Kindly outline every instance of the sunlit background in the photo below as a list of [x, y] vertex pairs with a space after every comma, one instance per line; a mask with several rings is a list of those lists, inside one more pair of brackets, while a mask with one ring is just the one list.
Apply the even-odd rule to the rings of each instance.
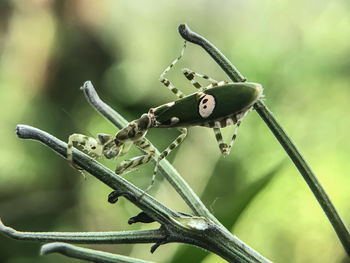
[[[172, 60], [179, 55], [183, 42], [177, 31], [177, 25], [185, 23], [216, 45], [235, 65], [249, 81], [258, 82], [264, 86], [265, 101], [302, 152], [326, 189], [346, 224], [350, 224], [350, 142], [349, 138], [350, 60], [350, 1], [289, 1], [285, 0], [251, 1], [140, 1], [106, 1], [0, 0], [0, 120], [0, 216], [6, 225], [25, 231], [112, 231], [157, 228], [158, 223], [127, 225], [127, 219], [138, 214], [140, 210], [122, 198], [113, 206], [106, 201], [111, 189], [89, 175], [86, 180], [63, 159], [46, 147], [36, 142], [19, 140], [14, 133], [16, 124], [28, 124], [44, 130], [65, 141], [74, 132], [95, 135], [99, 132], [115, 134], [116, 128], [95, 111], [87, 102], [79, 88], [85, 80], [91, 80], [101, 97], [128, 120], [134, 119], [153, 107], [176, 99], [159, 81], [159, 75]], [[306, 184], [268, 128], [255, 111], [251, 112], [242, 123], [233, 151], [225, 159], [221, 156], [212, 129], [190, 128], [188, 137], [179, 149], [168, 158], [218, 219], [243, 241], [274, 262], [346, 262], [346, 254], [328, 220]], [[169, 244], [162, 246], [153, 254], [149, 252], [151, 244], [136, 245], [97, 245], [88, 247], [158, 262], [224, 262], [220, 258], [188, 245]], [[228, 80], [224, 73], [200, 47], [189, 44], [183, 59], [167, 76], [187, 94], [195, 91], [181, 73], [181, 68], [186, 67], [209, 75], [218, 80]], [[60, 255], [39, 256], [40, 243], [13, 240], [0, 236], [0, 262], [80, 262]], [[151, 194], [174, 210], [190, 213], [189, 209], [167, 182], [159, 174]], [[170, 129], [150, 130], [148, 137], [159, 149], [164, 149], [179, 133]], [[153, 165], [149, 164], [124, 177], [143, 189], [149, 186]], [[119, 160], [103, 161], [109, 168], [114, 169]], [[224, 129], [224, 137], [229, 140], [233, 131], [233, 127]], [[140, 152], [135, 148], [127, 157], [136, 156]]]

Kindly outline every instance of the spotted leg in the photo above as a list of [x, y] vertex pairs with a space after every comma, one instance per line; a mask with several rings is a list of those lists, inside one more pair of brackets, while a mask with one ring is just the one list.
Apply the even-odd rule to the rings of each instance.
[[181, 133], [164, 151], [160, 154], [157, 160], [154, 170], [151, 183], [145, 191], [145, 192], [149, 191], [154, 184], [156, 175], [157, 173], [159, 164], [161, 160], [165, 158], [168, 154], [182, 143], [185, 138], [187, 134], [187, 129], [185, 128], [178, 128], [178, 129]]
[[[192, 70], [185, 68], [182, 71], [185, 76], [192, 84], [195, 88], [201, 90], [199, 91], [203, 91], [217, 86], [221, 86], [226, 84], [229, 82], [225, 81], [217, 81], [207, 75], [206, 75], [192, 71]], [[195, 78], [195, 76], [202, 78], [211, 82], [208, 86], [204, 87], [203, 88]]]
[[237, 119], [238, 119], [236, 125], [235, 130], [230, 143], [228, 149], [228, 153], [226, 154], [229, 154], [232, 148], [236, 138], [237, 136], [239, 126], [240, 128], [241, 123], [244, 118], [249, 112], [251, 109], [251, 108], [247, 110], [240, 114]]
[[244, 117], [246, 116], [249, 111], [250, 110], [247, 110], [239, 115], [238, 117], [237, 115], [238, 120], [237, 120], [233, 136], [229, 145], [223, 142], [223, 140], [221, 132], [219, 128], [213, 128], [215, 135], [217, 141], [220, 149], [221, 153], [225, 156], [229, 154], [232, 148], [237, 136], [238, 130]]
[[195, 76], [202, 78], [211, 82], [211, 85], [216, 86], [219, 82], [212, 78], [204, 74], [198, 73], [187, 68], [183, 68], [182, 71], [185, 77], [190, 81], [193, 86], [197, 89], [203, 90], [202, 86], [200, 84], [195, 78]]
[[128, 160], [125, 160], [118, 164], [117, 168], [116, 169], [116, 174], [120, 175], [123, 174], [130, 172], [136, 169], [136, 167], [140, 166], [140, 165], [148, 163], [155, 155], [155, 148], [148, 142], [143, 138], [139, 139], [133, 143], [147, 153], [144, 155], [138, 156]]
[[119, 154], [119, 148], [114, 144], [112, 135], [102, 134], [98, 134], [97, 139], [80, 134], [73, 134], [69, 136], [67, 147], [67, 159], [73, 167], [77, 169], [83, 176], [85, 179], [85, 175], [82, 168], [77, 165], [73, 163], [73, 145], [75, 144], [81, 147], [83, 151], [93, 158], [98, 158], [104, 156], [107, 158], [112, 158]]
[[185, 96], [183, 92], [175, 87], [166, 77], [165, 79], [165, 74], [181, 59], [184, 53], [184, 51], [186, 47], [186, 42], [185, 40], [183, 48], [179, 56], [166, 68], [160, 76], [160, 82], [161, 82], [173, 93], [179, 98], [181, 99], [182, 98]]
[[93, 158], [98, 158], [104, 156], [107, 158], [112, 158], [118, 155], [120, 149], [115, 145], [113, 140], [113, 136], [101, 133], [97, 135], [97, 139], [81, 134], [75, 134], [77, 133], [70, 135], [68, 140], [67, 147], [67, 159], [72, 163], [72, 151], [74, 142], [78, 146], [82, 147], [83, 151]]
[[221, 152], [224, 156], [228, 155], [229, 151], [229, 147], [223, 140], [222, 134], [220, 128], [213, 128], [214, 134], [219, 146], [219, 148]]

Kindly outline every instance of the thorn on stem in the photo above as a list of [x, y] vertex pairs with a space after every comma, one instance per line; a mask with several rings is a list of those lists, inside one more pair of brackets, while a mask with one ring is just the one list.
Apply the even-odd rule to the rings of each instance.
[[139, 222], [144, 223], [151, 223], [155, 221], [155, 220], [148, 215], [144, 212], [140, 212], [139, 214], [133, 217], [129, 218], [128, 223], [128, 224], [132, 225], [131, 224]]
[[[153, 254], [157, 248], [161, 245], [165, 244], [169, 242], [169, 234], [165, 234], [167, 235], [164, 237], [165, 238], [157, 242], [151, 247], [150, 252]], [[164, 229], [163, 230], [165, 229], [163, 225], [162, 225], [160, 229]]]
[[120, 192], [117, 190], [115, 190], [111, 192], [108, 196], [108, 202], [113, 204], [117, 202], [119, 197], [122, 196], [127, 197], [127, 195], [131, 196], [128, 193], [124, 192]]
[[156, 243], [151, 247], [150, 252], [153, 254], [157, 248], [162, 244], [159, 242], [160, 243]]

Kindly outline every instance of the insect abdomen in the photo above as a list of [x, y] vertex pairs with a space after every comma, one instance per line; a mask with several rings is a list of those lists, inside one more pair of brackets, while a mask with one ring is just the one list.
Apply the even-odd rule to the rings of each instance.
[[249, 109], [251, 105], [259, 99], [262, 93], [262, 88], [260, 84], [252, 83], [230, 83], [225, 85], [216, 87], [192, 94], [176, 101], [158, 107], [154, 109], [154, 113], [157, 123], [156, 127], [178, 127], [195, 126], [218, 127], [219, 124], [214, 122], [221, 122], [220, 127], [223, 127], [234, 124], [237, 120], [236, 115]]

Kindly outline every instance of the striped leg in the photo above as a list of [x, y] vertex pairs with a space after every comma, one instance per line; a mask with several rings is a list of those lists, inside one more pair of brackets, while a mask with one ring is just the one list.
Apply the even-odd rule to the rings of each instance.
[[185, 138], [187, 134], [187, 129], [185, 128], [179, 128], [179, 130], [181, 133], [164, 151], [160, 154], [157, 160], [152, 179], [151, 183], [145, 191], [145, 192], [149, 191], [154, 184], [156, 175], [157, 173], [159, 164], [161, 160], [165, 158], [168, 154], [182, 143]]
[[120, 175], [123, 174], [130, 172], [136, 168], [136, 167], [149, 162], [155, 155], [155, 150], [153, 146], [148, 143], [145, 139], [141, 139], [139, 140], [134, 142], [135, 145], [145, 151], [147, 154], [140, 156], [138, 156], [128, 160], [125, 160], [118, 164], [116, 170], [116, 174]]
[[105, 156], [107, 158], [113, 158], [119, 154], [119, 148], [115, 145], [114, 141], [113, 136], [106, 134], [101, 134], [103, 133], [98, 134], [97, 138], [90, 137], [82, 134], [75, 134], [70, 135], [68, 140], [67, 147], [67, 157], [68, 161], [72, 162], [72, 157], [73, 143], [81, 147], [83, 151], [93, 158], [97, 158]]
[[[225, 156], [229, 154], [232, 148], [237, 136], [238, 130], [244, 117], [246, 116], [249, 111], [249, 109], [237, 116], [235, 117], [239, 120], [237, 120], [235, 129], [230, 144], [228, 145], [225, 143], [224, 143], [221, 132], [219, 128], [213, 128], [214, 133], [220, 149], [221, 153]], [[232, 124], [234, 123], [231, 119]]]
[[238, 128], [240, 127], [241, 121], [242, 120], [238, 120], [236, 125], [235, 130], [230, 143], [228, 147], [227, 154], [227, 156], [230, 152], [232, 148], [237, 136]]
[[232, 148], [236, 138], [237, 137], [238, 129], [240, 126], [242, 121], [247, 114], [248, 114], [251, 109], [249, 109], [247, 110], [240, 115], [242, 116], [239, 116], [236, 124], [235, 130], [230, 143], [228, 149], [228, 153], [226, 154], [229, 154]]
[[165, 74], [181, 59], [184, 53], [184, 51], [186, 47], [186, 42], [185, 40], [183, 48], [179, 56], [166, 68], [160, 76], [160, 82], [162, 82], [165, 86], [169, 88], [170, 91], [174, 93], [177, 97], [181, 99], [182, 98], [185, 96], [184, 93], [176, 88], [175, 87], [166, 77], [165, 79]]
[[220, 149], [221, 153], [225, 156], [229, 155], [237, 136], [238, 129], [241, 123], [241, 120], [238, 120], [236, 124], [235, 130], [230, 143], [228, 146], [223, 140], [221, 132], [219, 128], [213, 128], [215, 135], [217, 141]]
[[183, 73], [185, 76], [191, 83], [196, 89], [203, 89], [201, 85], [199, 83], [195, 78], [195, 76], [202, 78], [211, 82], [213, 86], [216, 86], [218, 82], [219, 81], [217, 81], [206, 75], [199, 73], [193, 71], [187, 68], [183, 68], [185, 69], [182, 69]]
[[224, 156], [228, 155], [229, 151], [230, 151], [229, 147], [223, 140], [223, 139], [220, 128], [213, 128], [213, 130], [221, 152]]

